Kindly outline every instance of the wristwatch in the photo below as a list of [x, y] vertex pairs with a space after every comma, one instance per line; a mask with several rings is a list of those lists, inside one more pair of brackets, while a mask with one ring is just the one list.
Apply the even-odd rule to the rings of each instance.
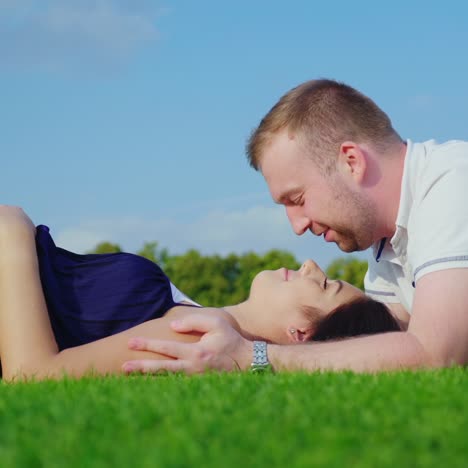
[[263, 372], [273, 369], [268, 359], [267, 352], [267, 343], [264, 341], [253, 341], [253, 359], [251, 365], [251, 372]]

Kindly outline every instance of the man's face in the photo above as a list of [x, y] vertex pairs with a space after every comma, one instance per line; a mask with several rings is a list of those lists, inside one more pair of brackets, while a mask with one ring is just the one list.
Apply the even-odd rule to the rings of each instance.
[[376, 219], [377, 209], [358, 184], [354, 183], [351, 176], [345, 178], [341, 171], [334, 171], [329, 175], [324, 175], [319, 169], [313, 159], [307, 156], [307, 145], [299, 139], [290, 136], [286, 130], [276, 134], [263, 152], [260, 167], [274, 201], [284, 205], [291, 225], [297, 236], [309, 230], [316, 235], [323, 235], [326, 242], [335, 242], [342, 251], [349, 252], [366, 249], [378, 239], [376, 235]]

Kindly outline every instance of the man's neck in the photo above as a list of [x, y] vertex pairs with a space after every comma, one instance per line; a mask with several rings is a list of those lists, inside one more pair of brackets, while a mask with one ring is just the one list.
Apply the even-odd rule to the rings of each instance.
[[388, 153], [379, 157], [379, 169], [382, 174], [381, 182], [376, 186], [373, 196], [376, 203], [379, 208], [379, 214], [381, 221], [381, 228], [380, 237], [384, 237], [391, 238], [395, 232], [397, 219], [400, 203], [404, 166], [407, 149], [407, 145], [404, 141], [393, 147]]

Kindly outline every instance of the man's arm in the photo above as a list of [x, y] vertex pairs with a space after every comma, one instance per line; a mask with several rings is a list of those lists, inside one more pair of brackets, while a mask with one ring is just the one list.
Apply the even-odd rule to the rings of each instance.
[[417, 339], [408, 332], [394, 332], [332, 342], [323, 342], [315, 344], [301, 345], [296, 349], [291, 346], [282, 347], [277, 345], [269, 346], [268, 354], [274, 370], [352, 370], [358, 372], [372, 372], [408, 368], [424, 367], [428, 361], [426, 353]]
[[411, 318], [406, 309], [399, 303], [386, 303], [383, 301], [393, 316], [399, 324], [401, 330], [407, 330], [410, 319]]
[[448, 270], [436, 271], [423, 276], [417, 283], [415, 296], [413, 304], [413, 313], [409, 324], [408, 331], [418, 337], [420, 342], [429, 355], [430, 365], [446, 367], [453, 364], [468, 365], [468, 268], [457, 268]]
[[[331, 342], [284, 346], [268, 345], [268, 355], [275, 370], [352, 370], [360, 372], [372, 372], [406, 368], [439, 367], [468, 363], [468, 269], [453, 269], [430, 273], [420, 279], [417, 284], [412, 316], [407, 332], [394, 332]], [[128, 365], [128, 369], [149, 372], [165, 369], [170, 371], [201, 372], [208, 369], [233, 370], [230, 359], [235, 360], [242, 369], [248, 368], [252, 357], [252, 344], [240, 336], [226, 324], [219, 321], [208, 321], [202, 317], [193, 316], [174, 324], [173, 328], [181, 333], [196, 330], [206, 333], [199, 343], [181, 346], [172, 342], [142, 339], [138, 341], [138, 349], [158, 352], [177, 358], [179, 361], [135, 361]]]

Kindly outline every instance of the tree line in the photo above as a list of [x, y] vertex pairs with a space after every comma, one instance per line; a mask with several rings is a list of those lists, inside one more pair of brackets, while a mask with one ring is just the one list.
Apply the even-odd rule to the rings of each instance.
[[[166, 248], [160, 248], [157, 242], [146, 242], [141, 249], [134, 253], [158, 264], [177, 287], [190, 297], [201, 304], [214, 307], [238, 303], [247, 299], [252, 281], [256, 274], [263, 270], [273, 270], [283, 267], [296, 270], [301, 264], [289, 251], [274, 249], [269, 251], [262, 255], [252, 252], [241, 254], [232, 253], [225, 256], [216, 255], [202, 255], [197, 249], [191, 249], [182, 254], [172, 255]], [[367, 262], [350, 256], [336, 259], [326, 268], [326, 274], [331, 278], [344, 280], [362, 289], [364, 277], [367, 267]], [[122, 252], [121, 245], [109, 242], [102, 242], [87, 253], [113, 253]]]

